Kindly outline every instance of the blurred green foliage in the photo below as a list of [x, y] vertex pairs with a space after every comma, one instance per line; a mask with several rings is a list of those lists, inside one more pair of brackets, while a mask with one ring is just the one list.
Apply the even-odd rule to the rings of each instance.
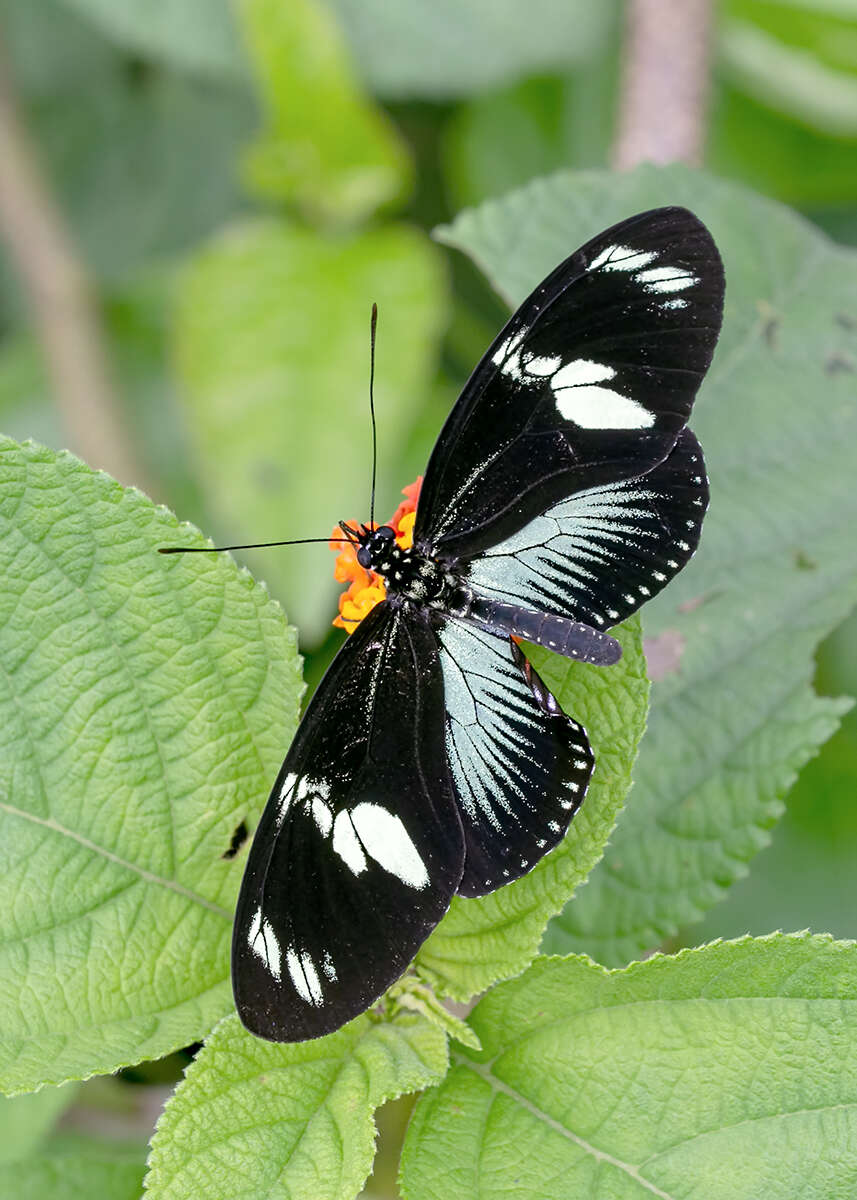
[[[522, 23], [518, 1], [304, 0], [290, 5], [267, 0], [0, 0], [4, 55], [25, 129], [93, 285], [117, 381], [116, 408], [157, 499], [220, 540], [324, 536], [339, 518], [365, 518], [370, 464], [367, 393], [369, 304], [380, 302], [377, 397], [382, 517], [420, 469], [458, 387], [503, 318], [504, 307], [469, 263], [430, 244], [431, 226], [555, 169], [608, 166], [616, 119], [623, 8], [619, 1], [530, 0]], [[857, 0], [720, 0], [705, 149], [707, 168], [798, 208], [838, 240], [857, 245]], [[770, 846], [751, 862], [748, 877], [685, 940], [807, 926], [853, 937], [857, 901], [857, 716], [852, 715], [800, 777]], [[75, 449], [81, 430], [58, 412], [12, 265], [0, 256], [0, 430]], [[315, 682], [339, 640], [327, 627], [332, 611], [331, 554], [323, 547], [274, 551], [251, 562], [300, 627], [308, 681]], [[816, 685], [823, 694], [857, 696], [857, 621], [851, 619], [820, 650]], [[142, 1157], [135, 1150], [103, 1170], [117, 1173], [116, 1196], [138, 1188]], [[59, 1144], [44, 1160], [48, 1180], [54, 1159], [84, 1160], [92, 1148]], [[845, 355], [838, 369], [856, 379], [857, 363]], [[39, 1111], [53, 1116], [53, 1100], [45, 1093]]]

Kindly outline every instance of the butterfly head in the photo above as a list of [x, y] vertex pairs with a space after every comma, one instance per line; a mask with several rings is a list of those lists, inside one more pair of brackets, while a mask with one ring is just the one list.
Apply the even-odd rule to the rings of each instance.
[[374, 529], [364, 524], [357, 533], [356, 538], [358, 545], [356, 556], [358, 562], [363, 568], [383, 574], [386, 566], [390, 563], [396, 544], [396, 536], [395, 531], [390, 525], [384, 525]]

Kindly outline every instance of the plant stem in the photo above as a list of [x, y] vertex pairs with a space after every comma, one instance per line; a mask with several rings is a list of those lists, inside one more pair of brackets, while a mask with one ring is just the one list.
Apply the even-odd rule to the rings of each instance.
[[120, 420], [111, 369], [92, 285], [43, 173], [18, 109], [12, 78], [6, 62], [0, 56], [0, 231], [26, 298], [55, 399], [71, 446], [94, 466], [106, 469], [124, 483], [146, 487], [145, 473], [126, 437]]
[[663, 164], [677, 161], [699, 166], [703, 157], [714, 7], [712, 0], [628, 0], [617, 135], [613, 155], [614, 166], [624, 170], [645, 161]]

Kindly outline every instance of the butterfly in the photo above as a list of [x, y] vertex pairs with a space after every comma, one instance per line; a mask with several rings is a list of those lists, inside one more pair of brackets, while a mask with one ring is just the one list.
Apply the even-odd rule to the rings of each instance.
[[232, 948], [233, 989], [240, 1019], [252, 1034], [290, 1043], [330, 1033], [372, 1005], [400, 977], [455, 896], [480, 897], [527, 873], [562, 840], [586, 790], [595, 763], [585, 730], [560, 707], [517, 643], [520, 638], [582, 662], [610, 665], [622, 652], [608, 630], [661, 590], [689, 560], [697, 545], [709, 495], [702, 450], [686, 423], [719, 335], [724, 284], [721, 260], [707, 228], [688, 210], [670, 207], [640, 213], [601, 233], [561, 263], [522, 304], [479, 362], [447, 419], [431, 454], [417, 508], [412, 549], [401, 549], [391, 526], [362, 525], [353, 535], [359, 563], [384, 577], [387, 592], [340, 649], [307, 708], [255, 833], [237, 905]]

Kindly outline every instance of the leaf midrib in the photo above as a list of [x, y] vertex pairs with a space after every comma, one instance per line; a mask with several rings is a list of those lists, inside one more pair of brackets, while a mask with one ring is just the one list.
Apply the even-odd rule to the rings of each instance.
[[590, 1155], [597, 1161], [607, 1163], [626, 1174], [644, 1189], [663, 1200], [677, 1200], [672, 1194], [664, 1191], [640, 1174], [643, 1168], [656, 1162], [680, 1147], [684, 1147], [702, 1138], [709, 1137], [779, 1118], [783, 1119], [827, 1112], [854, 1110], [857, 1106], [855, 1101], [773, 1112], [720, 1125], [677, 1140], [654, 1151], [637, 1166], [627, 1162], [597, 1147], [545, 1112], [519, 1092], [493, 1073], [492, 1067], [496, 1057], [486, 1064], [474, 1063], [455, 1053], [456, 1065], [470, 1070], [484, 1080], [494, 1092], [505, 1095], [539, 1121], [579, 1147], [583, 1152]]
[[157, 875], [101, 846], [80, 834], [63, 826], [52, 818], [43, 818], [0, 800], [0, 811], [48, 829], [61, 836], [66, 837], [122, 868], [135, 874], [145, 881], [164, 888], [177, 894], [232, 923], [232, 913], [176, 881]]
[[574, 1144], [597, 1161], [610, 1165], [629, 1177], [636, 1183], [651, 1194], [663, 1200], [679, 1200], [642, 1177], [638, 1168], [594, 1146], [539, 1108], [520, 1093], [495, 1076], [488, 1065], [477, 1064], [469, 1062], [462, 1062], [458, 1065], [465, 1066], [484, 1080], [494, 1092], [498, 1092], [505, 1095], [549, 1128]]

